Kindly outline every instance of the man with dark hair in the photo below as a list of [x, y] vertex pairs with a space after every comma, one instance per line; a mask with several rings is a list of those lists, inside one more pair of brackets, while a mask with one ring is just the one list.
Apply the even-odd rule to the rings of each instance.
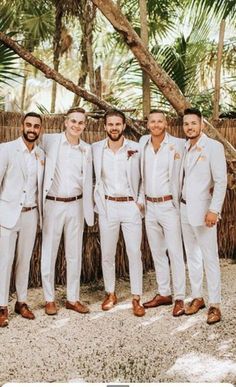
[[220, 271], [217, 242], [217, 223], [219, 219], [225, 195], [227, 183], [227, 179], [226, 164], [223, 145], [217, 141], [208, 137], [202, 132], [204, 125], [202, 114], [198, 109], [192, 108], [184, 110], [183, 125], [183, 129], [188, 140], [186, 146], [184, 159], [181, 170], [181, 184], [182, 188], [181, 199], [181, 219], [185, 249], [186, 251], [192, 294], [192, 302], [186, 306], [185, 314], [190, 315], [196, 313], [206, 305], [202, 296], [203, 268], [204, 265], [206, 275], [208, 290], [208, 299], [209, 307], [207, 319], [207, 324], [213, 324], [221, 320], [220, 302], [221, 300], [221, 290]]
[[[167, 126], [167, 121], [165, 115], [162, 111], [155, 109], [150, 112], [147, 124], [150, 134], [140, 138], [141, 156], [141, 170], [144, 194], [145, 194], [145, 223], [148, 240], [154, 262], [156, 274], [156, 279], [158, 287], [157, 293], [153, 299], [143, 304], [145, 308], [150, 308], [172, 304], [172, 299], [170, 283], [170, 265], [171, 267], [174, 295], [174, 300], [173, 317], [184, 315], [185, 280], [185, 266], [183, 256], [179, 210], [178, 178], [184, 147], [184, 140], [172, 136], [166, 132]], [[168, 250], [168, 257], [165, 251]]]
[[42, 189], [42, 185], [44, 166], [44, 153], [35, 143], [40, 134], [42, 126], [42, 121], [41, 116], [33, 112], [29, 112], [23, 117], [21, 130], [23, 135], [16, 140], [1, 144], [0, 147], [0, 271], [1, 275], [0, 286], [0, 327], [4, 327], [8, 325], [8, 308], [7, 310], [11, 274], [17, 240], [15, 280], [17, 300], [15, 307], [15, 312], [28, 319], [35, 319], [34, 315], [26, 303], [30, 262], [34, 245], [39, 214], [40, 225], [42, 225], [41, 213]]
[[84, 218], [89, 226], [93, 226], [94, 218], [92, 192], [92, 158], [90, 145], [81, 140], [81, 135], [85, 129], [86, 121], [85, 110], [81, 108], [77, 108], [68, 110], [65, 119], [65, 132], [61, 133], [49, 134], [43, 136], [42, 145], [46, 155], [46, 161], [43, 196], [44, 201], [43, 222], [42, 255], [41, 268], [43, 289], [46, 302], [45, 309], [45, 313], [49, 315], [55, 315], [57, 311], [55, 300], [54, 280], [55, 276], [55, 266], [58, 249], [62, 233], [64, 234], [65, 255], [67, 264], [67, 295], [66, 308], [79, 313], [88, 313], [90, 309], [79, 301], [82, 252], [82, 246], [84, 223]]
[[120, 227], [123, 233], [129, 262], [129, 270], [131, 286], [133, 314], [139, 317], [144, 316], [145, 312], [143, 307], [140, 303], [140, 296], [142, 293], [142, 270], [141, 249], [142, 227], [141, 210], [140, 183], [140, 155], [138, 143], [129, 140], [124, 137], [125, 123], [125, 117], [123, 113], [113, 110], [106, 113], [104, 118], [105, 130], [107, 134], [107, 138], [92, 145], [94, 165], [96, 180], [95, 190], [94, 194], [96, 206], [96, 210], [99, 215], [99, 223], [101, 244], [103, 277], [105, 286], [106, 296], [102, 304], [102, 310], [107, 311], [111, 309], [117, 302], [117, 297], [115, 291], [115, 257]]

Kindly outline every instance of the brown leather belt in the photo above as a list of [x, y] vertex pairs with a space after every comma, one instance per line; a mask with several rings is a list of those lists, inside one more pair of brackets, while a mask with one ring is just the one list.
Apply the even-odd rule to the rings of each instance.
[[182, 201], [180, 202], [186, 205], [186, 202], [182, 197], [180, 201]]
[[113, 197], [106, 195], [105, 194], [105, 199], [119, 202], [134, 201], [133, 197], [127, 196], [129, 197]]
[[70, 202], [75, 201], [81, 199], [83, 195], [82, 194], [74, 197], [70, 197], [64, 198], [51, 196], [47, 195], [46, 198], [46, 199], [55, 201], [66, 202]]
[[32, 206], [34, 207], [23, 207], [21, 211], [22, 212], [27, 212], [32, 210], [38, 207], [36, 206]]
[[150, 197], [146, 196], [146, 200], [154, 203], [159, 202], [163, 202], [168, 201], [173, 199], [172, 195], [165, 195], [167, 196], [157, 197]]

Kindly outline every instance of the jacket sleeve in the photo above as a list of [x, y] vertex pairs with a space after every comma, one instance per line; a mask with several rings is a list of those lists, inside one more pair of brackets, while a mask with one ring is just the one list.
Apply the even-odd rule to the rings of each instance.
[[211, 145], [210, 163], [212, 178], [214, 183], [213, 192], [212, 198], [209, 210], [220, 214], [222, 208], [226, 192], [227, 184], [227, 171], [226, 162], [223, 145], [217, 141], [213, 141]]

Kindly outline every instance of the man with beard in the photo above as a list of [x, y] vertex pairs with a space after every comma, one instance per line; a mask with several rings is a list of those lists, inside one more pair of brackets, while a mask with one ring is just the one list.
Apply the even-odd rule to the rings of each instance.
[[[145, 196], [145, 204], [146, 210], [145, 219], [145, 223], [148, 240], [154, 263], [156, 274], [156, 278], [158, 286], [157, 293], [152, 300], [144, 303], [144, 308], [151, 308], [172, 304], [172, 299], [170, 281], [170, 266], [171, 268], [174, 296], [174, 301], [173, 316], [178, 317], [184, 314], [185, 280], [185, 266], [183, 256], [179, 207], [178, 179], [184, 148], [184, 140], [171, 136], [167, 131], [167, 121], [165, 115], [161, 110], [155, 109], [150, 112], [147, 124], [150, 134], [140, 138], [141, 156], [141, 169], [142, 179]], [[168, 250], [168, 257], [165, 251]]]
[[64, 123], [65, 127], [65, 131], [61, 133], [45, 134], [42, 139], [42, 146], [46, 154], [46, 162], [43, 195], [43, 221], [42, 254], [41, 269], [43, 290], [46, 302], [45, 307], [45, 312], [48, 316], [57, 314], [57, 307], [55, 301], [55, 291], [54, 287], [55, 277], [55, 267], [58, 250], [62, 234], [64, 235], [65, 255], [67, 266], [67, 295], [66, 308], [74, 311], [78, 313], [89, 313], [89, 308], [80, 302], [80, 281], [82, 257], [82, 247], [84, 224], [84, 218], [89, 226], [93, 226], [94, 218], [92, 188], [92, 160], [91, 147], [80, 138], [86, 126], [86, 117], [85, 110], [81, 108], [72, 108], [67, 112]]
[[44, 166], [44, 153], [35, 143], [39, 136], [42, 126], [42, 117], [33, 111], [25, 115], [22, 122], [22, 135], [17, 140], [1, 144], [0, 147], [0, 271], [1, 275], [0, 286], [0, 327], [4, 327], [8, 325], [8, 308], [7, 310], [11, 274], [17, 240], [15, 275], [15, 281], [17, 301], [15, 305], [15, 312], [28, 319], [35, 319], [34, 315], [26, 303], [30, 262], [34, 245], [39, 214], [40, 224], [42, 226], [41, 213], [42, 185]]
[[192, 302], [186, 306], [185, 314], [190, 315], [194, 314], [206, 306], [202, 295], [203, 265], [205, 269], [208, 291], [208, 302], [209, 306], [207, 320], [207, 324], [213, 324], [221, 320], [220, 302], [221, 302], [221, 290], [220, 271], [217, 241], [217, 223], [219, 219], [225, 195], [227, 183], [227, 179], [226, 164], [223, 145], [216, 141], [206, 136], [202, 131], [204, 127], [203, 118], [201, 112], [197, 109], [191, 108], [184, 110], [183, 124], [183, 128], [188, 140], [186, 144], [185, 154], [181, 172], [181, 184], [182, 188], [181, 203], [181, 219], [184, 242], [187, 258], [192, 294]]
[[95, 197], [96, 209], [99, 215], [99, 223], [101, 244], [103, 277], [105, 286], [106, 296], [102, 304], [102, 310], [107, 311], [111, 309], [117, 302], [117, 297], [115, 291], [115, 257], [120, 227], [123, 233], [129, 262], [129, 270], [131, 286], [133, 312], [135, 316], [141, 317], [146, 313], [143, 307], [140, 303], [140, 296], [142, 293], [142, 268], [141, 253], [142, 221], [141, 210], [142, 206], [139, 192], [140, 188], [140, 155], [138, 143], [129, 140], [124, 137], [124, 131], [126, 126], [125, 119], [125, 115], [121, 112], [114, 110], [106, 112], [104, 119], [105, 129], [107, 134], [107, 138], [92, 145], [96, 182], [94, 196]]

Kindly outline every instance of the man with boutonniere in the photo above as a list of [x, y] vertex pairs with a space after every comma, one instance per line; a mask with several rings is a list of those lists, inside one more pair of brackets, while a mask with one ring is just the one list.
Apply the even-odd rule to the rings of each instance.
[[8, 303], [11, 273], [15, 253], [16, 255], [15, 278], [16, 295], [17, 299], [15, 306], [15, 312], [25, 318], [31, 320], [35, 318], [34, 314], [27, 305], [27, 293], [30, 262], [35, 241], [38, 219], [41, 227], [42, 223], [41, 211], [42, 209], [42, 186], [44, 167], [44, 152], [36, 144], [42, 128], [42, 119], [40, 115], [33, 112], [29, 112], [23, 117], [21, 129], [23, 135], [16, 140], [0, 144], [0, 271], [1, 275], [0, 286], [0, 327], [6, 327], [8, 324]]
[[65, 117], [65, 131], [61, 133], [49, 134], [45, 134], [42, 139], [42, 146], [45, 151], [46, 157], [45, 173], [43, 195], [43, 219], [42, 252], [41, 268], [42, 282], [46, 304], [45, 305], [45, 312], [48, 316], [57, 314], [57, 308], [55, 300], [55, 291], [54, 287], [55, 271], [55, 265], [60, 241], [63, 233], [64, 239], [65, 253], [67, 273], [67, 295], [66, 308], [82, 314], [89, 312], [89, 308], [80, 301], [80, 282], [82, 255], [82, 247], [84, 224], [84, 218], [88, 225], [92, 226], [94, 222], [93, 202], [92, 191], [92, 160], [91, 147], [80, 138], [86, 126], [86, 114], [84, 109], [80, 108], [69, 109]]
[[124, 137], [124, 132], [126, 125], [125, 115], [121, 111], [112, 110], [105, 113], [104, 120], [104, 126], [107, 134], [107, 138], [92, 145], [94, 166], [96, 178], [96, 182], [94, 196], [96, 205], [95, 209], [99, 215], [99, 222], [102, 258], [102, 267], [106, 296], [102, 304], [102, 310], [107, 311], [111, 309], [117, 302], [117, 297], [115, 291], [115, 259], [117, 244], [119, 236], [120, 226], [123, 233], [129, 264], [129, 271], [131, 287], [133, 315], [140, 317], [144, 316], [145, 311], [140, 301], [140, 297], [142, 293], [142, 279], [143, 273], [141, 255], [142, 223], [142, 199], [140, 193], [140, 157], [139, 144]]
[[151, 111], [148, 118], [147, 127], [150, 131], [150, 135], [146, 135], [140, 138], [142, 184], [145, 197], [145, 223], [147, 236], [155, 267], [157, 286], [157, 292], [153, 299], [143, 304], [145, 308], [152, 308], [164, 305], [171, 305], [173, 302], [170, 282], [170, 267], [171, 269], [174, 298], [174, 305], [172, 313], [174, 317], [178, 317], [184, 314], [185, 280], [185, 262], [184, 264], [179, 209], [179, 174], [184, 148], [185, 140], [174, 137], [167, 133], [167, 120], [165, 114], [160, 110], [156, 109]]
[[195, 314], [201, 309], [205, 307], [202, 291], [203, 279], [203, 268], [204, 266], [206, 276], [208, 292], [208, 307], [207, 324], [213, 324], [219, 322], [221, 318], [220, 301], [221, 303], [221, 288], [220, 271], [217, 241], [217, 223], [219, 219], [226, 191], [227, 183], [227, 178], [226, 163], [223, 145], [217, 141], [210, 138], [202, 132], [204, 127], [203, 117], [200, 111], [194, 108], [189, 108], [184, 111], [183, 124], [183, 129], [188, 140], [185, 147], [185, 154], [180, 176], [181, 188], [181, 220], [192, 294], [192, 301], [186, 307], [185, 314], [190, 315]]

